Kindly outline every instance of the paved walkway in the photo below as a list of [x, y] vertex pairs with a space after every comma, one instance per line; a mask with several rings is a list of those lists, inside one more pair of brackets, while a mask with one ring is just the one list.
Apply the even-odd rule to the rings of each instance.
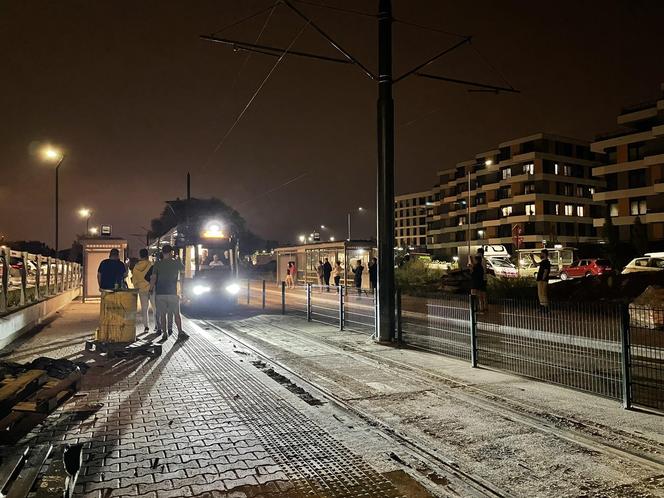
[[401, 471], [389, 455], [394, 447], [365, 424], [350, 425], [344, 413], [309, 396], [299, 396], [255, 366], [231, 341], [223, 340], [188, 322], [192, 338], [184, 343], [167, 342], [161, 357], [151, 360], [141, 356], [108, 361], [83, 350], [82, 343], [96, 325], [97, 305], [74, 303], [58, 319], [14, 350], [9, 358], [24, 362], [41, 355], [61, 356], [88, 362], [92, 367], [85, 376], [81, 391], [20, 443], [60, 442], [85, 442], [84, 469], [77, 488], [79, 495], [92, 497], [139, 496], [152, 497], [185, 496], [254, 497], [368, 497], [431, 496]]
[[[110, 360], [84, 350], [83, 343], [97, 326], [98, 305], [74, 303], [37, 334], [16, 345], [8, 359], [24, 362], [43, 355], [86, 361], [91, 367], [84, 378], [81, 391], [20, 442], [84, 442], [85, 460], [77, 489], [79, 496], [101, 497], [128, 496], [164, 497], [175, 496], [296, 498], [305, 497], [392, 497], [425, 498], [433, 496], [664, 496], [664, 468], [654, 462], [664, 459], [664, 431], [661, 416], [621, 410], [614, 401], [483, 369], [470, 369], [465, 362], [423, 352], [378, 346], [366, 334], [346, 332], [291, 316], [242, 314], [213, 322], [186, 320], [192, 338], [185, 343], [166, 342], [162, 356], [153, 360], [141, 356]], [[653, 462], [631, 457], [628, 451], [652, 457]], [[340, 401], [330, 404], [327, 394]]]

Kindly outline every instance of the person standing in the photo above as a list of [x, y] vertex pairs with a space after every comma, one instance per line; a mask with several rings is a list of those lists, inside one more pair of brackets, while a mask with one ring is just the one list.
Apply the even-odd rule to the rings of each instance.
[[224, 264], [220, 259], [218, 255], [219, 254], [214, 254], [211, 262], [209, 263], [209, 267], [212, 268], [218, 267], [222, 267], [225, 265]]
[[376, 294], [377, 284], [377, 273], [378, 265], [377, 258], [373, 257], [370, 261], [368, 266], [368, 270], [370, 282], [371, 290], [372, 288], [372, 293]]
[[340, 280], [343, 274], [343, 268], [339, 260], [337, 260], [331, 274], [333, 278], [334, 284], [338, 288], [340, 284]]
[[480, 247], [477, 251], [477, 255], [480, 259], [482, 267], [483, 279], [483, 285], [478, 294], [479, 300], [479, 307], [480, 311], [486, 311], [488, 307], [487, 293], [488, 273], [486, 259], [484, 255], [484, 248]]
[[290, 273], [291, 287], [293, 288], [296, 286], [297, 282], [297, 268], [295, 262], [291, 262], [292, 264], [289, 273]]
[[482, 304], [482, 293], [485, 286], [484, 274], [485, 274], [484, 268], [482, 262], [482, 256], [478, 254], [472, 258], [471, 277], [471, 295], [476, 296], [479, 304], [479, 311], [483, 311]]
[[156, 324], [156, 314], [154, 301], [150, 299], [151, 294], [149, 289], [150, 285], [148, 280], [146, 280], [146, 276], [152, 265], [148, 258], [148, 249], [142, 248], [139, 252], [140, 259], [134, 266], [131, 277], [133, 287], [138, 290], [138, 294], [141, 310], [142, 321], [144, 326], [144, 332], [148, 332], [150, 328], [149, 323], [149, 317], [148, 312], [149, 306], [151, 303]]
[[328, 292], [329, 292], [330, 279], [332, 272], [332, 266], [330, 263], [328, 258], [324, 258], [323, 270], [324, 282]]
[[115, 290], [123, 288], [124, 280], [128, 273], [125, 264], [120, 260], [118, 248], [112, 248], [109, 253], [109, 257], [101, 262], [98, 268], [97, 279], [100, 291], [105, 290]]
[[293, 264], [290, 260], [288, 264], [286, 271], [285, 281], [286, 285], [287, 288], [291, 288], [293, 285], [291, 272], [291, 268]]
[[548, 250], [543, 248], [540, 254], [541, 258], [536, 278], [537, 284], [538, 297], [541, 308], [544, 311], [548, 311], [549, 307], [548, 294], [548, 282], [550, 274], [551, 266], [550, 260], [548, 258]]
[[[183, 263], [179, 260], [174, 259], [173, 254], [173, 248], [169, 245], [165, 245], [162, 249], [162, 259], [154, 264], [152, 274], [150, 285], [150, 291], [155, 291], [156, 297], [157, 311], [159, 315], [159, 322], [162, 326], [167, 323], [167, 316], [171, 315], [178, 329], [178, 340], [188, 339], [188, 335], [183, 331], [180, 313], [180, 299], [178, 293], [178, 283], [180, 276], [185, 270]], [[171, 331], [167, 330], [162, 330], [163, 334], [162, 341], [167, 340]]]
[[324, 280], [324, 272], [323, 261], [319, 260], [317, 267], [316, 265], [316, 270], [320, 292], [324, 291], [323, 290]]
[[362, 276], [364, 269], [363, 264], [362, 266], [362, 261], [358, 259], [355, 268], [350, 267], [354, 275], [354, 285], [357, 290], [359, 296], [362, 292]]

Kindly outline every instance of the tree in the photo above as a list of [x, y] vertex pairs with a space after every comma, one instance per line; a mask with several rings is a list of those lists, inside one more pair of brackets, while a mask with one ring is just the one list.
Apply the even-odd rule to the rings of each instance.
[[606, 244], [606, 249], [609, 259], [614, 267], [617, 267], [620, 263], [620, 250], [619, 246], [620, 244], [618, 228], [613, 224], [611, 216], [607, 212], [602, 232], [602, 236]]
[[154, 238], [163, 235], [171, 229], [178, 225], [193, 232], [200, 231], [209, 220], [217, 220], [223, 224], [226, 229], [236, 234], [240, 242], [240, 250], [244, 255], [257, 250], [267, 249], [267, 242], [249, 230], [243, 217], [234, 209], [219, 199], [215, 198], [204, 199], [192, 198], [188, 200], [181, 200], [169, 201], [159, 217], [150, 221], [150, 236]]
[[637, 215], [631, 228], [632, 243], [637, 254], [641, 255], [645, 254], [648, 250], [649, 242], [648, 237], [647, 228], [641, 221]]

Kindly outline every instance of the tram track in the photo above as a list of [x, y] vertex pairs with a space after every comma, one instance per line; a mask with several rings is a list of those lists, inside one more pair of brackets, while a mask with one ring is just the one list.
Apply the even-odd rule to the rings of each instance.
[[[238, 336], [238, 331], [232, 327], [223, 327], [208, 320], [199, 320], [204, 328], [211, 329], [223, 334], [230, 339], [250, 351], [259, 359], [280, 369], [296, 379], [304, 386], [312, 390], [342, 410], [354, 415], [375, 429], [381, 432], [383, 436], [387, 438], [419, 459], [427, 463], [437, 477], [444, 476], [448, 481], [458, 483], [473, 492], [473, 496], [479, 496], [493, 498], [507, 498], [514, 494], [502, 489], [480, 477], [472, 474], [461, 469], [456, 463], [437, 454], [420, 442], [396, 430], [370, 414], [352, 405], [331, 391], [308, 379], [296, 371], [281, 362], [275, 360], [256, 346]], [[395, 454], [391, 454], [393, 459], [405, 466], [410, 466]]]
[[[449, 396], [496, 415], [585, 448], [589, 450], [624, 459], [643, 467], [660, 472], [664, 472], [664, 444], [641, 436], [607, 427], [597, 423], [577, 420], [567, 416], [543, 412], [523, 403], [440, 374], [359, 348], [349, 342], [329, 341], [318, 336], [314, 336], [301, 328], [295, 331], [271, 322], [271, 326], [279, 329], [281, 333], [316, 344], [322, 344], [336, 349], [342, 354], [358, 356], [372, 362], [397, 370], [400, 376], [405, 376], [416, 382], [435, 382]], [[281, 363], [269, 357], [271, 362], [310, 384], [351, 411], [359, 411], [323, 387], [317, 385]], [[236, 333], [232, 333], [211, 322], [205, 323], [258, 353], [258, 349], [236, 335], [243, 333], [227, 323], [226, 329], [232, 329]], [[362, 412], [367, 418], [382, 424], [372, 416]]]

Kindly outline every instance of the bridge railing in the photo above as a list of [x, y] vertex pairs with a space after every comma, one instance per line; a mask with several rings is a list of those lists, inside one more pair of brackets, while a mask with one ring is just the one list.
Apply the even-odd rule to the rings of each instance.
[[80, 264], [50, 257], [12, 250], [7, 247], [0, 247], [0, 315], [8, 314], [21, 308], [35, 303], [80, 286], [82, 277], [82, 269]]

